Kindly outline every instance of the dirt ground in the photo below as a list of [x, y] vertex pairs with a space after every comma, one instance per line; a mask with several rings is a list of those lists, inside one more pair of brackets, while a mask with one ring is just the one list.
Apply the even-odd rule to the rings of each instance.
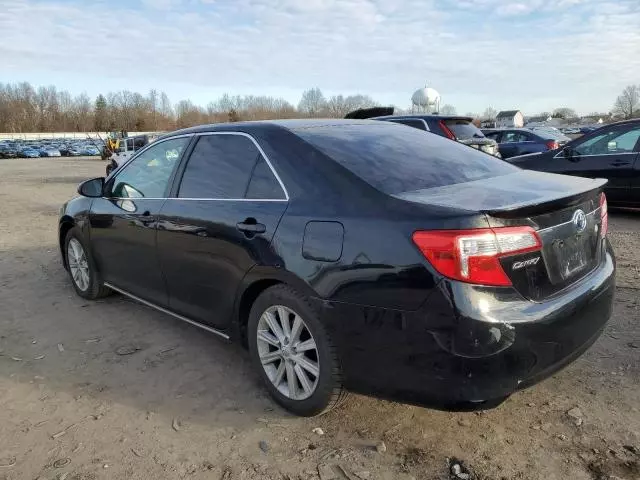
[[102, 161], [85, 159], [0, 160], [0, 450], [0, 479], [88, 480], [93, 479], [397, 479], [447, 479], [451, 473], [446, 461], [456, 457], [476, 479], [640, 479], [640, 230], [640, 213], [611, 213], [610, 233], [619, 259], [619, 285], [613, 318], [601, 339], [582, 358], [556, 376], [513, 397], [496, 409], [482, 413], [451, 414], [354, 395], [344, 407], [320, 418], [296, 419], [273, 405], [252, 371], [246, 352], [207, 333], [119, 296], [91, 303], [76, 296], [60, 262], [56, 236], [58, 206], [74, 193], [77, 182], [104, 173]]

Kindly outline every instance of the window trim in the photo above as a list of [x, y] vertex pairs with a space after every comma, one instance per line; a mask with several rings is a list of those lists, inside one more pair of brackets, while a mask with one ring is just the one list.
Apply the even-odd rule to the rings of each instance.
[[[214, 131], [212, 132], [201, 132], [194, 134], [196, 138], [205, 136], [222, 135], [232, 135], [245, 137], [249, 139], [258, 150], [260, 154], [265, 161], [283, 191], [285, 198], [275, 199], [259, 199], [237, 198], [202, 198], [180, 197], [175, 196], [166, 198], [169, 200], [190, 201], [228, 201], [251, 202], [288, 202], [290, 197], [285, 186], [270, 160], [262, 148], [253, 136], [244, 132], [234, 131]], [[184, 162], [184, 166], [178, 186], [181, 185], [184, 172], [188, 166], [189, 159], [194, 150], [192, 148]]]
[[[169, 179], [167, 187], [170, 187], [173, 183], [175, 174], [180, 166], [183, 157], [191, 142], [191, 137], [195, 134], [181, 134], [157, 140], [148, 144], [129, 158], [121, 167], [113, 171], [110, 175], [105, 178], [105, 185], [122, 172], [136, 159], [150, 148], [164, 142], [175, 139], [188, 137], [190, 140], [187, 142], [186, 147], [181, 153], [181, 157], [178, 159], [177, 164]], [[145, 197], [137, 198], [125, 197], [103, 196], [102, 198], [113, 200], [165, 200], [171, 197], [166, 196], [162, 197]], [[167, 191], [165, 187], [165, 195]]]

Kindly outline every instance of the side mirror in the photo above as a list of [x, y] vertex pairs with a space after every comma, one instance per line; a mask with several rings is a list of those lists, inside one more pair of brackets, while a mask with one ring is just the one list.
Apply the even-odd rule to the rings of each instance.
[[104, 177], [99, 177], [97, 178], [91, 179], [83, 182], [79, 185], [77, 190], [79, 194], [86, 197], [95, 198], [103, 196], [104, 182]]
[[565, 147], [563, 150], [563, 156], [567, 159], [571, 159], [574, 155], [573, 149], [570, 147]]

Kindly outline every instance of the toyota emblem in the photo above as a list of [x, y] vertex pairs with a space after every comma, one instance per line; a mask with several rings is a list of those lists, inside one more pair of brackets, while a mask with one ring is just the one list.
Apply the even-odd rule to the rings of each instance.
[[587, 224], [587, 219], [586, 214], [581, 210], [579, 209], [574, 212], [572, 220], [573, 224], [575, 227], [577, 232], [579, 233], [583, 232], [586, 228]]

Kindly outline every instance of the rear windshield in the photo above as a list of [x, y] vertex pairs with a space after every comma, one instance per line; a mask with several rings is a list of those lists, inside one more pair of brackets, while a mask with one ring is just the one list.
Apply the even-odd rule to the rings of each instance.
[[459, 120], [445, 120], [444, 122], [447, 127], [454, 133], [457, 139], [461, 140], [465, 140], [476, 137], [484, 137], [482, 131], [470, 122], [466, 120], [461, 119]]
[[388, 194], [394, 194], [461, 183], [509, 174], [520, 169], [497, 158], [456, 142], [434, 134], [390, 122], [379, 122], [381, 124], [329, 126], [295, 129], [296, 134], [377, 189]]

